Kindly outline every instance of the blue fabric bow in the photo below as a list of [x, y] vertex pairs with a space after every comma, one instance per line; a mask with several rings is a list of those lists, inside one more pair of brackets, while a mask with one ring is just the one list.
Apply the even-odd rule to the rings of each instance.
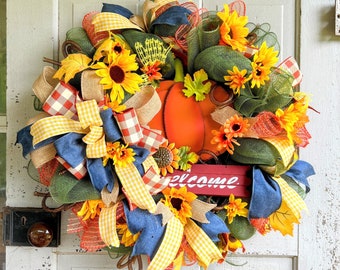
[[287, 176], [296, 181], [305, 185], [306, 189], [306, 193], [308, 193], [310, 190], [310, 186], [307, 179], [310, 176], [314, 175], [315, 173], [313, 166], [307, 162], [300, 160], [299, 160], [295, 162], [295, 164], [284, 174]]
[[107, 12], [116, 13], [125, 17], [129, 19], [133, 14], [130, 10], [122, 6], [113, 4], [105, 3], [103, 3], [103, 6], [101, 12]]
[[155, 28], [155, 25], [160, 25], [162, 24], [174, 26], [179, 26], [183, 24], [189, 24], [189, 22], [187, 16], [191, 14], [190, 10], [180, 6], [172, 6], [165, 11], [152, 22], [151, 27], [151, 33], [154, 26]]
[[162, 215], [154, 215], [146, 210], [141, 210], [139, 207], [132, 211], [130, 211], [128, 206], [124, 202], [124, 209], [126, 217], [129, 230], [134, 234], [141, 232], [133, 248], [131, 256], [142, 254], [146, 254], [152, 259], [156, 252], [165, 230], [166, 226], [162, 226]]
[[15, 144], [21, 144], [23, 153], [22, 152], [23, 157], [25, 157], [30, 153], [35, 150], [39, 148], [54, 142], [57, 139], [61, 137], [62, 136], [55, 136], [47, 139], [37, 144], [33, 147], [33, 138], [31, 134], [30, 135], [31, 126], [33, 125], [28, 125], [17, 132], [17, 138]]
[[266, 218], [280, 207], [282, 198], [280, 188], [276, 181], [273, 180], [268, 174], [264, 173], [261, 169], [256, 166], [253, 166], [253, 176], [252, 193], [249, 208], [249, 218]]
[[217, 242], [221, 240], [217, 236], [222, 233], [226, 233], [230, 232], [224, 221], [218, 216], [209, 210], [206, 214], [206, 217], [209, 222], [210, 223], [203, 223], [197, 222], [197, 223], [213, 242]]

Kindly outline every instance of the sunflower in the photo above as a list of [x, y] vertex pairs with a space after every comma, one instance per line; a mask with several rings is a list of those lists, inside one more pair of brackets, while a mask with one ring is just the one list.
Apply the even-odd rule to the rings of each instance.
[[128, 228], [127, 223], [122, 223], [124, 224], [117, 224], [117, 226], [118, 234], [122, 235], [121, 239], [121, 243], [126, 247], [133, 246], [137, 240], [140, 234], [141, 233], [132, 234], [131, 232]]
[[239, 145], [235, 139], [228, 137], [228, 135], [226, 134], [224, 126], [221, 126], [219, 130], [212, 130], [213, 137], [211, 141], [211, 144], [217, 144], [216, 148], [219, 152], [220, 151], [224, 149], [228, 151], [228, 153], [233, 154], [234, 148], [234, 144]]
[[282, 128], [286, 131], [288, 139], [292, 142], [300, 143], [301, 141], [298, 135], [298, 131], [310, 120], [306, 114], [308, 107], [308, 103], [304, 97], [303, 97], [290, 104], [285, 110], [279, 109], [275, 113], [278, 118], [279, 123]]
[[135, 54], [130, 54], [129, 49], [119, 54], [117, 54], [114, 52], [109, 53], [107, 59], [107, 65], [103, 62], [99, 62], [93, 65], [92, 68], [97, 70], [96, 71], [97, 76], [101, 77], [100, 84], [102, 84], [105, 90], [110, 90], [110, 97], [111, 101], [116, 101], [119, 103], [121, 103], [125, 96], [124, 91], [133, 94], [140, 90], [139, 84], [143, 83], [142, 77], [133, 71], [138, 71], [138, 65], [135, 60], [136, 56]]
[[191, 192], [187, 191], [187, 188], [188, 187], [184, 186], [178, 189], [174, 188], [170, 188], [168, 187], [161, 192], [163, 193], [165, 198], [161, 200], [181, 222], [182, 224], [186, 224], [187, 222], [187, 218], [191, 218], [192, 214], [191, 210], [192, 208], [190, 204], [193, 200], [194, 201], [197, 197], [198, 196]]
[[223, 207], [227, 210], [226, 216], [227, 215], [229, 224], [233, 222], [234, 217], [238, 215], [239, 216], [247, 217], [248, 213], [248, 209], [246, 208], [247, 204], [246, 202], [242, 202], [242, 200], [240, 199], [235, 199], [234, 195], [232, 193], [229, 197], [229, 203]]
[[121, 54], [126, 52], [126, 43], [119, 37], [117, 35], [111, 34], [112, 36], [103, 41], [96, 51], [93, 57], [94, 62], [95, 61], [100, 61], [104, 56], [103, 62], [107, 64], [108, 59], [109, 58], [107, 58], [110, 53]]
[[116, 113], [122, 112], [126, 109], [126, 105], [122, 104], [120, 104], [116, 101], [110, 101], [109, 95], [107, 93], [104, 97], [104, 109], [111, 108], [113, 112], [118, 112]]
[[132, 148], [128, 148], [128, 145], [123, 145], [119, 142], [107, 142], [106, 145], [107, 153], [105, 157], [103, 159], [103, 166], [107, 166], [106, 165], [109, 159], [113, 159], [113, 164], [117, 166], [124, 167], [129, 163], [131, 163], [135, 160], [134, 157], [135, 153]]
[[226, 120], [225, 124], [223, 125], [225, 134], [228, 138], [243, 137], [243, 136], [248, 129], [249, 125], [248, 120], [236, 114], [230, 118]]
[[224, 78], [226, 82], [225, 84], [227, 85], [233, 90], [234, 94], [240, 95], [240, 91], [245, 88], [245, 83], [250, 79], [246, 77], [247, 71], [246, 69], [240, 71], [237, 66], [234, 66], [232, 71], [230, 70], [227, 71], [229, 75], [228, 76], [224, 76]]
[[221, 40], [226, 44], [232, 47], [233, 50], [237, 50], [243, 52], [246, 48], [247, 41], [246, 37], [248, 36], [249, 30], [246, 26], [248, 22], [248, 16], [239, 16], [235, 10], [230, 14], [229, 6], [225, 3], [223, 12], [217, 12], [218, 17], [223, 21], [220, 27]]
[[94, 219], [96, 216], [100, 214], [101, 208], [105, 207], [104, 206], [104, 204], [102, 200], [98, 199], [99, 200], [88, 200], [84, 201], [82, 206], [80, 210], [77, 213], [78, 216], [82, 217], [82, 218], [84, 221], [90, 218], [90, 219]]
[[180, 156], [178, 155], [179, 151], [175, 146], [175, 143], [170, 143], [166, 140], [165, 142], [161, 144], [158, 150], [153, 156], [156, 161], [158, 166], [159, 166], [161, 173], [162, 176], [166, 176], [167, 172], [172, 173], [173, 173], [173, 169], [178, 169], [179, 167], [178, 161], [180, 160]]
[[266, 44], [266, 42], [263, 42], [259, 50], [254, 54], [253, 59], [251, 64], [252, 68], [252, 72], [249, 77], [250, 80], [251, 78], [251, 88], [254, 88], [255, 86], [259, 88], [260, 86], [265, 84], [269, 79], [269, 75], [271, 72], [272, 67], [274, 67], [274, 66], [278, 60], [278, 51], [274, 51], [273, 47], [268, 48]]

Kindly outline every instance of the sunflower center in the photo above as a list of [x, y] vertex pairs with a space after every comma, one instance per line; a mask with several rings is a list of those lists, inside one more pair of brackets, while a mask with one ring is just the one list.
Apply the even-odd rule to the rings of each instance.
[[112, 80], [116, 83], [118, 83], [118, 84], [123, 82], [125, 77], [125, 73], [124, 72], [121, 68], [121, 67], [115, 65], [115, 66], [110, 67], [110, 76]]
[[118, 45], [114, 46], [113, 50], [117, 53], [120, 54], [122, 51], [122, 47]]
[[170, 149], [169, 149], [165, 147], [159, 147], [158, 151], [153, 155], [156, 161], [158, 166], [161, 168], [163, 168], [171, 164], [173, 160], [173, 155]]
[[259, 76], [261, 76], [262, 71], [259, 69], [256, 70], [256, 75]]
[[176, 209], [177, 211], [181, 210], [183, 200], [179, 198], [171, 198], [170, 202], [171, 202], [172, 207]]
[[232, 126], [232, 130], [236, 132], [240, 130], [241, 126], [242, 125], [237, 124], [233, 124]]

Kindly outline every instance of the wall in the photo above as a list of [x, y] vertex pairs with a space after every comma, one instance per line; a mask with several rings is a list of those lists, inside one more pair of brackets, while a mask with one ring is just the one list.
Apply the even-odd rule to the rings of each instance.
[[335, 0], [302, 0], [301, 11], [301, 66], [304, 76], [301, 90], [312, 93], [312, 106], [321, 112], [320, 114], [309, 112], [311, 122], [308, 127], [313, 136], [310, 147], [301, 151], [301, 157], [314, 165], [317, 175], [311, 179], [312, 191], [306, 201], [309, 206], [309, 214], [304, 217], [300, 229], [301, 237], [300, 246], [299, 269], [340, 269], [340, 219], [338, 214], [340, 207], [340, 173], [339, 169], [340, 161], [340, 108], [339, 104], [340, 98], [340, 37], [334, 36]]

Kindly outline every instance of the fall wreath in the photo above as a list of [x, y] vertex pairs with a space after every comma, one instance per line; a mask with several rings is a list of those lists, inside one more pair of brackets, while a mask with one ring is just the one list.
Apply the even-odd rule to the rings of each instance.
[[39, 173], [38, 181], [47, 186], [53, 200], [71, 209], [67, 231], [80, 234], [80, 247], [89, 252], [106, 249], [131, 262], [140, 255], [146, 255], [149, 259], [148, 269], [178, 268], [189, 263], [197, 263], [205, 268], [214, 262], [224, 262], [228, 257], [228, 253], [245, 248], [242, 242], [257, 233], [264, 235], [275, 229], [285, 235], [292, 235], [294, 226], [301, 219], [301, 211], [307, 208], [303, 199], [309, 191], [308, 177], [314, 174], [313, 167], [298, 157], [298, 148], [307, 146], [311, 137], [305, 126], [308, 121], [309, 95], [297, 90], [302, 77], [296, 61], [291, 56], [278, 65], [279, 45], [275, 34], [262, 25], [251, 24], [245, 14], [245, 3], [237, 0], [216, 13], [199, 8], [192, 2], [180, 4], [174, 0], [147, 1], [143, 4], [143, 14], [139, 16], [122, 6], [104, 3], [101, 11], [93, 11], [85, 15], [81, 26], [69, 30], [62, 46], [64, 57], [60, 62], [44, 59], [55, 67], [47, 64], [33, 85], [36, 109], [42, 111], [28, 125], [18, 132], [17, 140], [22, 146], [24, 156], [30, 155], [31, 163]]

